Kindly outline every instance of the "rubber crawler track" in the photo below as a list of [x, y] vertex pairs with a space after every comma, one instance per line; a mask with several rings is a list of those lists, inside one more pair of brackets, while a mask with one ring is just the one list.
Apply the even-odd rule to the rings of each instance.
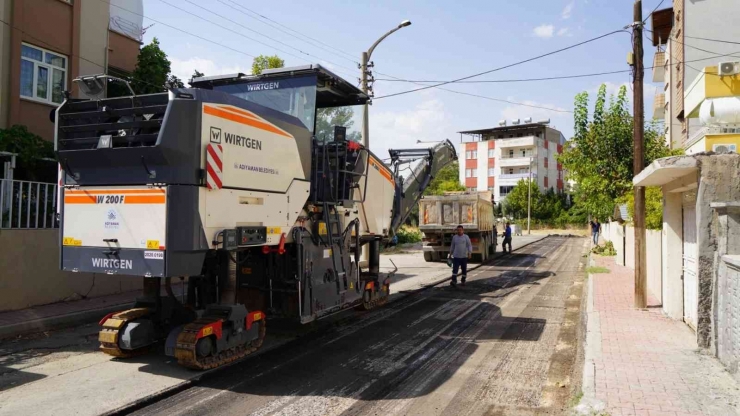
[[177, 340], [176, 355], [179, 365], [196, 370], [206, 370], [215, 368], [241, 359], [255, 352], [262, 346], [266, 332], [266, 325], [264, 319], [255, 322], [259, 327], [258, 338], [246, 344], [237, 346], [220, 352], [216, 355], [212, 355], [205, 357], [198, 357], [196, 351], [197, 335], [202, 327], [220, 320], [219, 318], [209, 318], [205, 317], [197, 320], [185, 326]]
[[[100, 331], [100, 335], [111, 333], [115, 334], [116, 341], [119, 341], [119, 331], [123, 329], [127, 322], [149, 315], [151, 311], [147, 308], [136, 308], [117, 313], [111, 316], [111, 319], [119, 319], [125, 322], [120, 325], [118, 329], [106, 328], [105, 327]], [[108, 355], [119, 358], [130, 358], [139, 356], [147, 353], [152, 350], [152, 346], [147, 346], [133, 350], [121, 350], [117, 342], [113, 343], [105, 342], [101, 342], [100, 349], [103, 352]]]

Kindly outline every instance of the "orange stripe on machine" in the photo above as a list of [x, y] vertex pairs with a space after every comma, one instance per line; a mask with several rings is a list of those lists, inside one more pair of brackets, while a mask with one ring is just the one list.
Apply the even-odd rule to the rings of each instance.
[[372, 158], [370, 158], [370, 162], [371, 166], [378, 170], [381, 175], [392, 184], [395, 185], [395, 180], [394, 182], [393, 176], [389, 170], [381, 163]]
[[277, 134], [289, 138], [293, 138], [291, 135], [269, 123], [258, 120], [239, 114], [214, 107], [205, 105], [203, 110], [205, 114], [207, 114], [242, 124], [251, 126], [259, 129]]
[[149, 194], [139, 195], [134, 195], [122, 192], [78, 194], [74, 194], [68, 195], [65, 190], [64, 204], [166, 204], [166, 196]]

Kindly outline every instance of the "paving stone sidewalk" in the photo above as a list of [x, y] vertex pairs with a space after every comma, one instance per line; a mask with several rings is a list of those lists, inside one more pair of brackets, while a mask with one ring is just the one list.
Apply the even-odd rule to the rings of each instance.
[[615, 264], [614, 258], [592, 255], [595, 265], [606, 267], [611, 272], [592, 275], [588, 328], [584, 391], [586, 400], [602, 403], [609, 415], [672, 415], [740, 415], [740, 390], [737, 382], [716, 359], [698, 349], [694, 332], [685, 323], [673, 320], [663, 315], [660, 307], [654, 298], [649, 297], [647, 310], [634, 310], [634, 270]]

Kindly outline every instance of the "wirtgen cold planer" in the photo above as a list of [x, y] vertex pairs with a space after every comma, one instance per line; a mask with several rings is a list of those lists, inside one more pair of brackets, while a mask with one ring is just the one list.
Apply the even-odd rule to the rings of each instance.
[[[305, 323], [349, 307], [371, 308], [387, 301], [390, 278], [379, 270], [379, 248], [406, 218], [435, 173], [457, 157], [449, 140], [429, 149], [391, 150], [390, 167], [356, 141], [348, 140], [345, 126], [318, 129], [320, 112], [330, 108], [363, 105], [369, 98], [353, 85], [318, 65], [268, 70], [258, 76], [233, 75], [193, 79], [190, 88], [174, 89], [164, 93], [103, 99], [67, 99], [56, 111], [56, 151], [62, 172], [61, 221], [61, 268], [67, 271], [142, 276], [144, 292], [133, 308], [103, 317], [99, 337], [102, 351], [119, 358], [137, 355], [164, 339], [166, 353], [176, 357], [181, 365], [197, 369], [212, 368], [240, 358], [258, 349], [264, 340], [266, 318], [290, 318]], [[183, 301], [173, 291], [171, 279], [188, 279]], [[108, 76], [91, 76], [75, 80], [91, 90]], [[405, 178], [399, 170], [412, 159], [417, 164]], [[369, 254], [366, 262], [361, 259], [363, 249]]]

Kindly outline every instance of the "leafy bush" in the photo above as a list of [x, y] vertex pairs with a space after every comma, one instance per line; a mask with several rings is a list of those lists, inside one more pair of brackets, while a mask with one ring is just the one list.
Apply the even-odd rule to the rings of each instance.
[[416, 243], [422, 241], [422, 232], [418, 228], [407, 226], [403, 226], [399, 228], [396, 234], [397, 238], [397, 243], [400, 244]]
[[603, 246], [598, 246], [600, 245], [595, 246], [592, 250], [592, 253], [597, 254], [603, 256], [614, 256], [617, 254], [613, 244], [611, 241], [607, 241]]

